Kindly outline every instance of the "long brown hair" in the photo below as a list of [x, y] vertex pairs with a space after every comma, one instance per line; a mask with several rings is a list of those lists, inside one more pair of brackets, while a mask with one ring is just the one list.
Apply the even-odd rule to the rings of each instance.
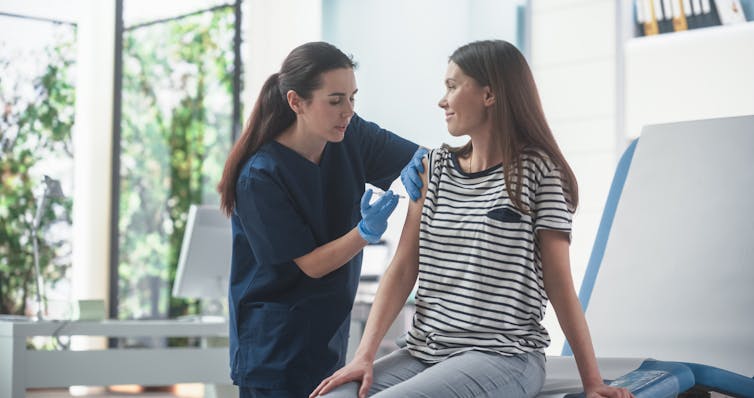
[[[515, 207], [524, 212], [529, 213], [521, 198], [523, 169], [522, 157], [526, 154], [537, 156], [541, 150], [559, 169], [564, 186], [565, 196], [570, 209], [574, 212], [578, 205], [578, 185], [574, 174], [558, 146], [546, 121], [536, 86], [530, 69], [524, 57], [516, 47], [506, 41], [498, 40], [488, 40], [469, 43], [456, 49], [449, 58], [465, 73], [482, 86], [489, 86], [496, 98], [492, 111], [493, 130], [499, 134], [497, 138], [502, 150], [502, 161], [506, 190]], [[471, 152], [471, 141], [464, 146], [456, 149], [460, 155]]]
[[221, 196], [220, 208], [226, 215], [230, 216], [236, 204], [236, 185], [241, 169], [245, 163], [261, 146], [277, 137], [296, 120], [296, 115], [287, 102], [286, 95], [289, 90], [293, 90], [304, 100], [311, 99], [312, 92], [321, 87], [321, 75], [331, 70], [342, 68], [356, 68], [355, 62], [332, 44], [321, 42], [309, 42], [293, 49], [285, 59], [279, 72], [271, 75], [264, 83], [241, 135], [231, 150], [225, 164], [222, 176], [217, 188]]

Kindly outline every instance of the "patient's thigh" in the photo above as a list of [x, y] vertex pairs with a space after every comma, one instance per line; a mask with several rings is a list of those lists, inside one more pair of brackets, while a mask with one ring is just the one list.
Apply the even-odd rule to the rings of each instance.
[[[403, 348], [395, 351], [376, 361], [374, 367], [373, 383], [369, 391], [368, 396], [372, 396], [395, 385], [410, 379], [428, 368], [428, 366], [410, 355], [407, 349]], [[326, 395], [322, 395], [323, 398], [353, 398], [357, 397], [360, 383], [356, 382], [350, 382], [338, 387]]]
[[373, 398], [449, 397], [535, 397], [543, 385], [545, 376], [544, 363], [544, 355], [540, 353], [533, 353], [507, 357], [498, 354], [476, 351], [469, 351], [452, 357], [430, 367], [407, 380], [399, 383], [376, 394]]
[[355, 382], [350, 382], [339, 386], [328, 393], [323, 395], [319, 395], [319, 397], [326, 398], [354, 398], [358, 397], [359, 383]]
[[369, 392], [368, 396], [371, 396], [396, 385], [407, 381], [415, 377], [430, 368], [430, 366], [413, 357], [406, 348], [402, 348], [391, 353], [375, 362], [374, 371], [374, 380]]

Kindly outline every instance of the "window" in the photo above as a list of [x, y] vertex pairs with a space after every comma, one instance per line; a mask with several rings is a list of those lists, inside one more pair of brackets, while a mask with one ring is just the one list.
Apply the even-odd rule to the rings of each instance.
[[0, 34], [0, 314], [34, 315], [37, 310], [32, 231], [39, 199], [44, 190], [42, 182], [45, 175], [62, 182], [62, 191], [70, 196], [49, 198], [44, 207], [37, 231], [39, 242], [39, 265], [43, 283], [42, 294], [46, 316], [58, 318], [67, 315], [70, 292], [67, 275], [70, 269], [71, 257], [71, 227], [73, 151], [72, 142], [75, 96], [74, 88], [76, 25], [67, 22], [21, 15], [0, 13], [0, 25], [4, 26]]
[[117, 282], [114, 318], [164, 318], [196, 313], [200, 310], [196, 302], [172, 299], [170, 295], [183, 236], [188, 209], [191, 204], [219, 204], [219, 197], [215, 190], [234, 136], [239, 127], [239, 30], [240, 1], [230, 4], [211, 1], [169, 2], [165, 4], [138, 0], [122, 0], [122, 75], [116, 77], [122, 84], [120, 95], [116, 92], [116, 101], [120, 100], [120, 121], [116, 139], [119, 144], [119, 170], [114, 182], [117, 199], [118, 234], [115, 241], [117, 269], [111, 273]]

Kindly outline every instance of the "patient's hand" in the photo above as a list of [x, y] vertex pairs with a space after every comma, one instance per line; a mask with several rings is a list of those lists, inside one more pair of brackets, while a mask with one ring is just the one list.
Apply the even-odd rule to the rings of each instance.
[[361, 358], [357, 356], [352, 361], [329, 377], [322, 381], [316, 389], [310, 394], [310, 398], [313, 398], [327, 393], [341, 385], [353, 381], [361, 382], [358, 395], [359, 398], [365, 398], [373, 380], [373, 361], [365, 358]]
[[602, 384], [602, 385], [592, 388], [586, 390], [585, 393], [586, 398], [634, 398], [633, 394], [628, 390], [624, 388], [620, 388], [609, 386]]

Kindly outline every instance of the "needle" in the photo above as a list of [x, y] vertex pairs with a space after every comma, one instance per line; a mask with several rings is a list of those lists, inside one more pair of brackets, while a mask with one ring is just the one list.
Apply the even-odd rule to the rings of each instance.
[[[381, 196], [385, 194], [385, 192], [383, 191], [373, 191], [373, 196]], [[404, 195], [397, 195], [399, 199], [404, 199], [407, 197]]]

